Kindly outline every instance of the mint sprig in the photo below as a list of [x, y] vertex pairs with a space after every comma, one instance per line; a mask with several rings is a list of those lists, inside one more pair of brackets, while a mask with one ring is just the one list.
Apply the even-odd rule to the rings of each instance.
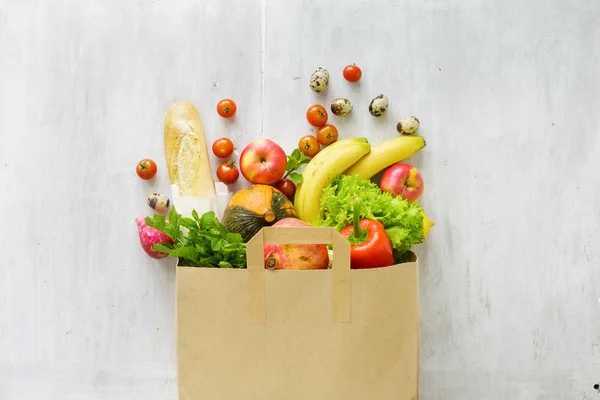
[[311, 158], [302, 153], [298, 149], [294, 149], [291, 154], [287, 156], [286, 173], [282, 179], [288, 178], [293, 181], [296, 185], [301, 183], [303, 181], [303, 177], [301, 173], [296, 172], [300, 167], [300, 166], [309, 162]]
[[233, 268], [246, 268], [246, 246], [240, 234], [228, 232], [211, 210], [201, 216], [193, 209], [192, 218], [182, 217], [172, 206], [167, 222], [163, 215], [155, 214], [152, 218], [146, 217], [146, 224], [166, 234], [173, 239], [174, 244], [154, 244], [153, 250], [167, 253], [170, 257], [176, 257], [183, 261], [179, 265], [202, 267]]

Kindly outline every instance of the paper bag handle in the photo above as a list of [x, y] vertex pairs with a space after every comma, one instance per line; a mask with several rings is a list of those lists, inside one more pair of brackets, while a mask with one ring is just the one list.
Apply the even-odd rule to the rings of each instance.
[[[350, 261], [350, 243], [332, 227], [263, 227], [247, 244], [246, 250], [247, 258], [249, 305], [249, 318], [252, 323], [266, 323], [266, 294], [264, 256], [264, 244], [332, 244], [334, 255], [332, 267], [330, 271], [332, 280], [332, 300], [331, 307], [333, 321], [339, 323], [350, 322], [351, 312], [350, 307], [351, 301], [350, 290], [351, 286]], [[308, 274], [314, 271], [301, 271]]]

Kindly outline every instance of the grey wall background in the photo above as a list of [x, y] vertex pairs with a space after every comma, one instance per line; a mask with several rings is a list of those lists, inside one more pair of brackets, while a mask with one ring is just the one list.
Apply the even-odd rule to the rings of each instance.
[[[309, 105], [339, 97], [352, 98], [358, 113], [338, 124], [341, 136], [365, 135], [374, 143], [396, 135], [395, 124], [403, 115], [418, 115], [428, 146], [410, 161], [421, 169], [427, 186], [422, 202], [436, 224], [426, 244], [417, 248], [421, 271], [421, 398], [425, 400], [534, 399], [600, 399], [593, 387], [600, 379], [599, 167], [600, 51], [600, 3], [590, 0], [472, 1], [468, 0], [294, 1], [249, 2], [140, 0], [74, 1], [4, 1], [0, 3], [0, 238], [0, 400], [45, 399], [176, 399], [173, 261], [150, 261], [139, 247], [134, 218], [149, 211], [144, 200], [149, 191], [169, 192], [162, 148], [162, 122], [169, 103], [182, 98], [196, 103], [210, 140], [229, 135], [240, 148], [257, 137], [274, 137], [290, 152], [309, 129], [303, 114]], [[319, 97], [308, 90], [308, 77], [318, 65], [329, 68], [333, 80], [327, 96]], [[142, 182], [133, 174], [137, 160], [149, 156], [159, 163], [159, 177], [152, 183]], [[373, 120], [365, 110], [370, 99], [381, 92], [390, 96], [390, 110], [383, 120]], [[217, 101], [225, 96], [235, 99], [239, 107], [236, 122], [221, 120], [213, 110]], [[350, 90], [341, 78], [341, 69], [352, 62], [362, 67], [364, 75], [359, 86]]]

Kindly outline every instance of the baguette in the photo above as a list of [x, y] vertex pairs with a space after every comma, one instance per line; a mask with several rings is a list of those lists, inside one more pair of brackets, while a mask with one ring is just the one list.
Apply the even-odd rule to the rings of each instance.
[[169, 177], [171, 184], [177, 186], [181, 196], [212, 197], [216, 195], [205, 134], [197, 109], [191, 102], [183, 101], [177, 101], [171, 105], [167, 112], [164, 122], [164, 149]]

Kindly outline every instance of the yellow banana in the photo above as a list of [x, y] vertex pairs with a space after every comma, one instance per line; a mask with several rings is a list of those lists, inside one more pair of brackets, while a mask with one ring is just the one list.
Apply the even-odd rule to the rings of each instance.
[[403, 135], [388, 140], [373, 146], [368, 154], [363, 157], [344, 172], [345, 175], [357, 175], [362, 179], [370, 179], [375, 175], [384, 169], [413, 155], [426, 146], [425, 140], [422, 136], [410, 135]]
[[313, 225], [316, 224], [320, 213], [320, 199], [324, 187], [330, 183], [345, 170], [370, 151], [371, 147], [365, 138], [365, 142], [353, 142], [346, 145], [340, 145], [323, 155], [319, 153], [310, 161], [306, 168], [311, 168], [308, 172], [312, 174], [300, 184], [297, 189], [296, 194], [299, 195], [300, 203], [296, 205], [296, 211], [298, 218]]
[[[294, 203], [295, 209], [300, 210], [304, 209], [305, 198], [308, 192], [302, 188], [307, 186], [304, 182], [310, 181], [315, 174], [323, 168], [323, 163], [337, 153], [341, 152], [358, 143], [364, 144], [368, 143], [366, 138], [347, 138], [338, 141], [326, 147], [322, 150], [307, 164], [302, 173], [303, 181], [297, 188]], [[312, 198], [308, 201], [315, 201]]]
[[[349, 145], [360, 143], [367, 143], [367, 138], [345, 138], [335, 142], [332, 144], [325, 147], [306, 165], [302, 173], [303, 178], [303, 182], [309, 180], [321, 167], [322, 161], [327, 159], [330, 154], [341, 150]], [[302, 207], [303, 202], [306, 191], [302, 191], [298, 189], [303, 185], [299, 184], [294, 199], [294, 205], [297, 210]]]

